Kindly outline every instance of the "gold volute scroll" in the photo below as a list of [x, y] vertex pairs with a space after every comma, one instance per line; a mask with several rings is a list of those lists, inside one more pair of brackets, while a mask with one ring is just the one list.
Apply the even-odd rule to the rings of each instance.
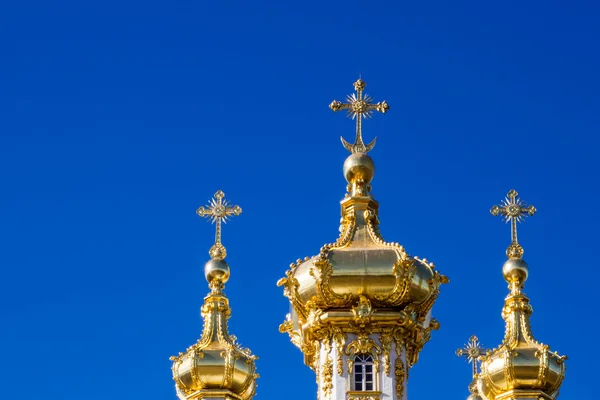
[[328, 106], [335, 112], [346, 109], [349, 117], [356, 121], [356, 136], [355, 141], [352, 145], [341, 137], [343, 147], [352, 153], [367, 153], [375, 146], [376, 138], [367, 145], [364, 144], [362, 136], [362, 119], [371, 117], [374, 111], [385, 113], [389, 110], [389, 106], [385, 100], [381, 102], [373, 104], [373, 98], [363, 93], [366, 83], [360, 77], [354, 84], [356, 93], [347, 96], [347, 103], [343, 103], [339, 101], [335, 100]]

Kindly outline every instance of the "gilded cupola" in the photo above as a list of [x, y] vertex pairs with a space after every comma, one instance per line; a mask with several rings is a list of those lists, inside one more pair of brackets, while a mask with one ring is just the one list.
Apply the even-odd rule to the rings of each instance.
[[[351, 153], [342, 166], [347, 185], [345, 196], [341, 203], [340, 235], [335, 242], [323, 245], [317, 255], [296, 260], [278, 283], [291, 303], [290, 313], [279, 330], [289, 334], [293, 343], [304, 353], [305, 363], [317, 371], [319, 367], [319, 348], [329, 349], [332, 345], [337, 349], [335, 362], [338, 376], [345, 372], [341, 357], [349, 357], [348, 368], [352, 366], [352, 355], [369, 349], [375, 359], [381, 353], [385, 372], [393, 375], [394, 367], [390, 367], [392, 342], [399, 342], [398, 350], [408, 363], [396, 366], [398, 392], [401, 399], [405, 370], [417, 361], [419, 352], [430, 336], [430, 331], [439, 327], [438, 321], [431, 318], [430, 311], [439, 293], [440, 285], [449, 281], [436, 270], [433, 263], [409, 254], [400, 243], [385, 241], [379, 229], [379, 204], [372, 195], [372, 182], [375, 172], [374, 160], [367, 154], [374, 146], [375, 140], [365, 145], [362, 135], [362, 122], [375, 112], [386, 113], [390, 107], [385, 101], [374, 103], [372, 98], [364, 93], [365, 82], [361, 78], [353, 84], [357, 93], [347, 96], [347, 102], [333, 101], [329, 107], [334, 111], [346, 110], [349, 116], [356, 121], [356, 137], [353, 144], [341, 139], [344, 147]], [[322, 367], [328, 370], [331, 353], [326, 353]], [[328, 388], [328, 380], [323, 378], [321, 385]]]
[[239, 206], [232, 206], [224, 198], [223, 192], [218, 191], [207, 207], [201, 207], [196, 211], [199, 216], [209, 218], [216, 226], [216, 240], [209, 252], [211, 259], [205, 264], [204, 271], [211, 292], [205, 297], [201, 312], [204, 324], [201, 338], [184, 352], [170, 358], [173, 362], [172, 370], [178, 396], [181, 400], [212, 399], [250, 400], [255, 393], [257, 376], [255, 364], [257, 357], [251, 354], [250, 350], [242, 347], [237, 341], [235, 336], [229, 334], [227, 322], [231, 314], [228, 299], [223, 290], [230, 275], [230, 268], [225, 259], [227, 252], [221, 241], [221, 223], [226, 221], [229, 217], [239, 215], [242, 211]]
[[525, 217], [534, 215], [536, 211], [535, 207], [526, 205], [520, 200], [516, 191], [511, 190], [502, 204], [492, 207], [491, 212], [494, 216], [501, 215], [506, 221], [511, 223], [512, 241], [506, 252], [508, 258], [503, 267], [502, 271], [510, 291], [505, 300], [502, 316], [506, 323], [505, 335], [501, 345], [482, 357], [481, 370], [478, 381], [479, 394], [486, 400], [555, 399], [565, 375], [565, 363], [566, 357], [550, 350], [549, 346], [539, 342], [533, 336], [530, 324], [530, 317], [532, 313], [532, 307], [529, 300], [523, 291], [529, 272], [528, 264], [522, 259], [524, 251], [517, 239], [517, 222], [521, 222]]

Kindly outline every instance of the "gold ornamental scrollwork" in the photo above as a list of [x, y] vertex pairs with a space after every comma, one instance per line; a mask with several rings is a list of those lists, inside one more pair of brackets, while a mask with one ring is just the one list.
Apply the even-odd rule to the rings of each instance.
[[406, 377], [406, 369], [402, 360], [400, 356], [397, 356], [395, 363], [395, 381], [396, 399], [402, 399], [404, 394], [404, 384]]
[[391, 356], [393, 341], [393, 328], [384, 328], [380, 336], [380, 340], [383, 351], [383, 356], [384, 372], [386, 376], [390, 376], [390, 372]]
[[357, 354], [369, 354], [373, 357], [374, 361], [375, 368], [377, 369], [379, 362], [378, 360], [381, 353], [381, 348], [374, 340], [370, 338], [368, 334], [359, 334], [357, 338], [348, 344], [346, 348], [345, 353], [348, 357], [347, 356], [348, 371], [352, 371], [353, 367], [354, 359]]
[[395, 277], [395, 283], [394, 287], [389, 294], [381, 295], [374, 295], [374, 301], [377, 306], [396, 306], [404, 302], [408, 295], [411, 282], [416, 272], [416, 267], [413, 259], [409, 258], [401, 258], [393, 265], [393, 273]]
[[310, 275], [315, 279], [317, 292], [316, 296], [316, 304], [321, 307], [347, 307], [351, 304], [352, 296], [351, 294], [345, 294], [343, 295], [335, 293], [330, 286], [330, 279], [333, 272], [333, 266], [330, 261], [326, 259], [327, 260], [316, 260], [310, 271]]
[[343, 367], [343, 353], [344, 349], [343, 348], [346, 340], [346, 336], [340, 328], [333, 328], [333, 340], [336, 350], [336, 357], [337, 375], [342, 376], [344, 372]]
[[322, 385], [322, 389], [326, 399], [330, 399], [333, 387], [333, 361], [329, 354], [327, 354], [324, 361], [322, 368], [321, 375], [323, 383]]

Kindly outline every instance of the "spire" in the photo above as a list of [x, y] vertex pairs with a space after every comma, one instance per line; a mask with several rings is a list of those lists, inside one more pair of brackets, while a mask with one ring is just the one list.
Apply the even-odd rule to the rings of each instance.
[[184, 352], [171, 358], [173, 365], [172, 369], [178, 396], [181, 400], [213, 399], [232, 400], [250, 400], [255, 393], [257, 377], [255, 363], [257, 357], [252, 355], [249, 349], [241, 347], [234, 336], [229, 334], [227, 322], [231, 314], [228, 297], [223, 293], [224, 285], [230, 277], [230, 268], [225, 260], [227, 253], [221, 242], [221, 224], [226, 222], [229, 217], [240, 215], [242, 210], [239, 206], [232, 206], [225, 200], [223, 191], [217, 191], [208, 206], [199, 208], [196, 213], [202, 217], [209, 218], [216, 226], [215, 242], [209, 252], [211, 259], [205, 265], [204, 270], [211, 292], [205, 297], [201, 312], [204, 322], [202, 337]]
[[348, 116], [356, 121], [356, 136], [354, 144], [349, 143], [341, 137], [342, 144], [346, 149], [352, 153], [367, 153], [373, 148], [376, 142], [376, 137], [370, 144], [365, 145], [362, 138], [362, 119], [371, 117], [374, 111], [385, 113], [389, 110], [389, 106], [385, 101], [374, 104], [372, 97], [363, 93], [366, 83], [360, 78], [353, 84], [357, 93], [347, 96], [348, 103], [341, 103], [340, 101], [334, 100], [329, 107], [335, 112], [345, 109], [348, 110]]
[[502, 315], [506, 325], [505, 336], [500, 346], [482, 358], [481, 372], [478, 382], [478, 392], [486, 400], [555, 399], [565, 374], [565, 364], [566, 356], [560, 356], [555, 352], [550, 351], [549, 346], [538, 342], [531, 333], [530, 318], [533, 311], [529, 300], [523, 292], [524, 284], [528, 277], [528, 265], [522, 258], [524, 251], [517, 239], [517, 222], [522, 222], [523, 218], [535, 214], [535, 207], [526, 205], [519, 199], [517, 191], [511, 190], [502, 204], [491, 208], [492, 215], [502, 215], [507, 222], [511, 222], [512, 241], [506, 252], [508, 258], [503, 267], [503, 275], [509, 286], [510, 292], [505, 301]]

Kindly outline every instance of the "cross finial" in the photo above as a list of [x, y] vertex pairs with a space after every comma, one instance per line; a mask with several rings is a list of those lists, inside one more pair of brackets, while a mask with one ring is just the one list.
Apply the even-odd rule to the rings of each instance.
[[508, 192], [508, 193], [506, 198], [498, 205], [493, 206], [490, 211], [492, 215], [496, 216], [501, 215], [505, 222], [511, 222], [511, 234], [512, 240], [506, 252], [507, 256], [511, 259], [521, 259], [524, 253], [523, 247], [518, 243], [517, 232], [517, 222], [521, 222], [528, 216], [533, 216], [537, 210], [533, 205], [527, 205], [518, 197], [518, 193], [513, 189]]
[[491, 350], [483, 348], [477, 337], [474, 335], [470, 337], [469, 341], [464, 348], [461, 348], [456, 351], [457, 356], [466, 358], [468, 362], [472, 364], [473, 374], [474, 379], [478, 373], [478, 362], [480, 361], [480, 357], [488, 355]]
[[335, 100], [328, 106], [335, 112], [345, 109], [348, 110], [348, 116], [356, 120], [356, 138], [354, 144], [350, 144], [341, 136], [342, 143], [345, 148], [352, 153], [366, 153], [372, 149], [376, 142], [376, 138], [370, 143], [365, 145], [362, 138], [362, 118], [370, 118], [375, 110], [385, 114], [389, 109], [389, 105], [384, 101], [374, 104], [372, 97], [363, 93], [366, 83], [360, 78], [353, 84], [357, 93], [347, 96], [348, 103], [342, 103], [339, 101]]
[[238, 205], [231, 206], [229, 201], [224, 199], [224, 193], [220, 190], [215, 193], [213, 198], [209, 201], [209, 205], [199, 207], [196, 212], [201, 217], [209, 218], [211, 222], [216, 224], [215, 244], [210, 248], [209, 253], [213, 260], [223, 260], [227, 255], [225, 247], [221, 244], [221, 222], [226, 223], [231, 216], [237, 216], [241, 214], [242, 210]]

